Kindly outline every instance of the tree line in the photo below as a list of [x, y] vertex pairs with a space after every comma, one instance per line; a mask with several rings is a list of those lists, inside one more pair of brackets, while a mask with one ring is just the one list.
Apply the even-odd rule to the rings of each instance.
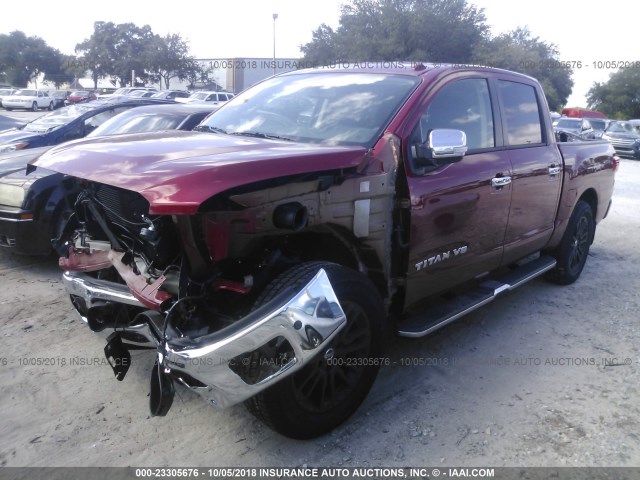
[[140, 27], [132, 23], [95, 22], [92, 35], [75, 46], [76, 56], [63, 54], [36, 36], [29, 37], [20, 31], [0, 35], [0, 81], [21, 87], [41, 79], [58, 87], [90, 74], [96, 87], [99, 79], [110, 78], [122, 86], [127, 85], [135, 71], [135, 83], [162, 82], [165, 88], [170, 88], [171, 80], [176, 79], [191, 83], [209, 81], [210, 72], [190, 55], [188, 42], [175, 33], [162, 36], [155, 34], [148, 25]]
[[[558, 47], [535, 36], [526, 27], [496, 36], [490, 34], [484, 11], [464, 0], [349, 0], [342, 7], [339, 25], [335, 30], [323, 23], [312, 34], [312, 41], [299, 47], [304, 55], [300, 65], [317, 65], [367, 61], [404, 61], [484, 65], [516, 71], [535, 77], [541, 82], [551, 110], [559, 110], [565, 105], [573, 86], [571, 62], [560, 61]], [[137, 83], [162, 82], [167, 89], [174, 78], [191, 83], [210, 81], [210, 72], [190, 55], [188, 43], [178, 34], [156, 35], [148, 25], [140, 27], [132, 23], [95, 22], [92, 35], [76, 45], [76, 56], [64, 55], [38, 37], [29, 37], [18, 31], [0, 35], [0, 80], [21, 87], [41, 76], [58, 86], [90, 73], [96, 87], [99, 78], [111, 78], [123, 86], [129, 82], [134, 70]], [[613, 118], [640, 118], [640, 71], [635, 62], [631, 66], [621, 69], [607, 82], [595, 84], [588, 94], [589, 107], [599, 109]]]
[[390, 61], [394, 60], [425, 61], [436, 63], [477, 64], [517, 71], [537, 78], [543, 86], [550, 108], [555, 111], [564, 105], [573, 87], [571, 66], [560, 62], [557, 47], [536, 37], [527, 29], [519, 28], [511, 32], [491, 37], [484, 11], [464, 0], [353, 0], [343, 6], [338, 26], [335, 30], [325, 24], [320, 25], [313, 33], [311, 42], [301, 47], [305, 60], [320, 64], [331, 61], [355, 61], [363, 58], [374, 61]]
[[[305, 62], [317, 65], [365, 60], [376, 61], [426, 61], [434, 63], [475, 64], [511, 70], [530, 75], [540, 81], [551, 109], [558, 111], [565, 105], [573, 86], [573, 62], [561, 61], [557, 45], [543, 41], [525, 28], [519, 28], [507, 33], [491, 36], [483, 10], [462, 0], [352, 0], [342, 6], [338, 27], [333, 29], [325, 24], [320, 25], [313, 33], [311, 41], [301, 47]], [[589, 106], [605, 112], [612, 118], [640, 118], [640, 62], [634, 62], [632, 66], [613, 74], [609, 82], [594, 85], [588, 96]], [[517, 8], [515, 3], [509, 8]]]

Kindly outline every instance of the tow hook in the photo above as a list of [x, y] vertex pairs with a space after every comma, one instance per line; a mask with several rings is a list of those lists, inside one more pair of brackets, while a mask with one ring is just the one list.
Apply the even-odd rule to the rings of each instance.
[[150, 385], [150, 411], [152, 416], [165, 416], [168, 412], [172, 405], [175, 391], [172, 379], [170, 375], [170, 370], [164, 367], [164, 357], [162, 353], [158, 351], [158, 357], [152, 369]]
[[104, 349], [105, 355], [118, 381], [122, 381], [124, 378], [131, 364], [131, 356], [127, 348], [123, 344], [120, 336], [116, 331], [107, 337], [107, 343]]

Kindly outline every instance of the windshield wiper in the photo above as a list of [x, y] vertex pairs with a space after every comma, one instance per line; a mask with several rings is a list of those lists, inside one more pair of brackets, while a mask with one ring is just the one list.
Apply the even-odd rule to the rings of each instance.
[[288, 141], [292, 142], [293, 140], [289, 138], [281, 136], [269, 134], [258, 132], [244, 131], [246, 132], [234, 132], [230, 135], [245, 136], [259, 138], [279, 140]]
[[228, 133], [224, 130], [220, 128], [206, 125], [198, 125], [191, 130], [195, 131], [199, 131], [210, 132], [226, 134]]

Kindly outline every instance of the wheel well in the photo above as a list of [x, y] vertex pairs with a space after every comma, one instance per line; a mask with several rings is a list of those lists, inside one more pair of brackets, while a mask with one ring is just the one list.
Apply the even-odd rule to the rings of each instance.
[[587, 189], [581, 196], [579, 200], [585, 201], [591, 208], [594, 220], [593, 225], [593, 229], [591, 233], [591, 242], [592, 244], [595, 237], [596, 220], [597, 216], [597, 210], [598, 200], [596, 191], [593, 189]]
[[597, 194], [594, 189], [587, 189], [582, 195], [579, 200], [582, 200], [588, 203], [591, 207], [594, 218], [596, 218], [598, 201]]
[[302, 234], [290, 236], [289, 241], [291, 245], [295, 245], [302, 254], [304, 261], [326, 261], [336, 263], [363, 273], [369, 277], [383, 298], [387, 298], [389, 294], [384, 269], [374, 250], [358, 241], [346, 232], [339, 231], [331, 229], [320, 233], [316, 232], [308, 234]]

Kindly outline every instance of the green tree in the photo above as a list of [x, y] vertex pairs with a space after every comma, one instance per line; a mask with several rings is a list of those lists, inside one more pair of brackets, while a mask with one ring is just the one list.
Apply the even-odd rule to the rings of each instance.
[[163, 81], [166, 89], [170, 89], [170, 81], [175, 78], [181, 81], [196, 77], [201, 73], [201, 66], [189, 53], [189, 47], [187, 41], [183, 40], [180, 34], [168, 34], [163, 37], [157, 36], [149, 43], [147, 62], [148, 67], [153, 79], [157, 81]]
[[640, 118], [640, 69], [636, 68], [623, 68], [612, 74], [607, 82], [596, 82], [587, 94], [588, 107], [601, 111], [611, 118], [625, 119]]
[[301, 46], [305, 62], [319, 64], [341, 61], [389, 61], [406, 60], [463, 63], [471, 61], [473, 54], [473, 46], [484, 39], [488, 31], [483, 10], [469, 4], [464, 0], [351, 0], [350, 4], [343, 5], [339, 25], [336, 31], [323, 24], [313, 34], [311, 42]]
[[52, 83], [59, 89], [63, 84], [72, 82], [74, 78], [73, 72], [68, 69], [69, 61], [72, 57], [61, 53], [56, 49], [52, 49], [49, 58], [49, 63], [44, 72], [44, 81]]
[[204, 64], [198, 63], [197, 68], [192, 71], [188, 73], [186, 79], [188, 83], [188, 88], [192, 89], [198, 85], [206, 84], [214, 81], [211, 67]]
[[95, 22], [93, 35], [76, 46], [76, 52], [82, 56], [77, 60], [83, 63], [87, 70], [91, 70], [95, 89], [98, 79], [108, 77], [114, 78], [123, 86], [129, 83], [132, 77], [132, 72], [135, 72], [135, 80], [144, 82], [148, 80], [147, 66], [149, 57], [149, 51], [153, 48], [155, 36], [148, 25], [139, 27], [132, 23], [115, 24], [111, 22]]
[[52, 79], [59, 74], [63, 60], [59, 51], [47, 45], [45, 41], [38, 37], [27, 37], [22, 31], [15, 31], [8, 34], [0, 34], [0, 72], [5, 81], [19, 87], [24, 87], [31, 81], [37, 82], [40, 76]]
[[132, 78], [132, 72], [135, 72], [135, 82], [139, 82], [146, 83], [149, 79], [149, 75], [147, 71], [149, 54], [150, 49], [153, 48], [155, 36], [152, 31], [150, 26], [146, 25], [139, 27], [132, 23], [125, 23], [116, 25], [117, 32], [114, 40], [114, 44], [116, 56], [113, 63], [113, 67], [112, 76], [118, 79], [122, 87], [130, 82]]
[[331, 63], [329, 62], [340, 60], [336, 43], [336, 33], [330, 27], [325, 24], [321, 24], [312, 34], [312, 40], [307, 44], [300, 47], [303, 53], [305, 62], [311, 65], [321, 65]]
[[81, 70], [85, 71], [90, 70], [94, 84], [94, 88], [97, 89], [97, 84], [99, 79], [109, 76], [114, 72], [114, 63], [116, 59], [116, 52], [114, 40], [116, 37], [117, 30], [116, 25], [112, 22], [94, 22], [94, 31], [91, 37], [76, 45], [75, 52], [80, 55], [73, 64], [77, 71]]
[[473, 63], [520, 72], [536, 78], [541, 84], [551, 110], [560, 110], [571, 93], [573, 85], [572, 74], [572, 68], [568, 65], [561, 62], [559, 58], [559, 53], [555, 45], [544, 42], [538, 37], [534, 37], [527, 28], [518, 28], [514, 31], [491, 38], [486, 38], [475, 47], [473, 57]]

